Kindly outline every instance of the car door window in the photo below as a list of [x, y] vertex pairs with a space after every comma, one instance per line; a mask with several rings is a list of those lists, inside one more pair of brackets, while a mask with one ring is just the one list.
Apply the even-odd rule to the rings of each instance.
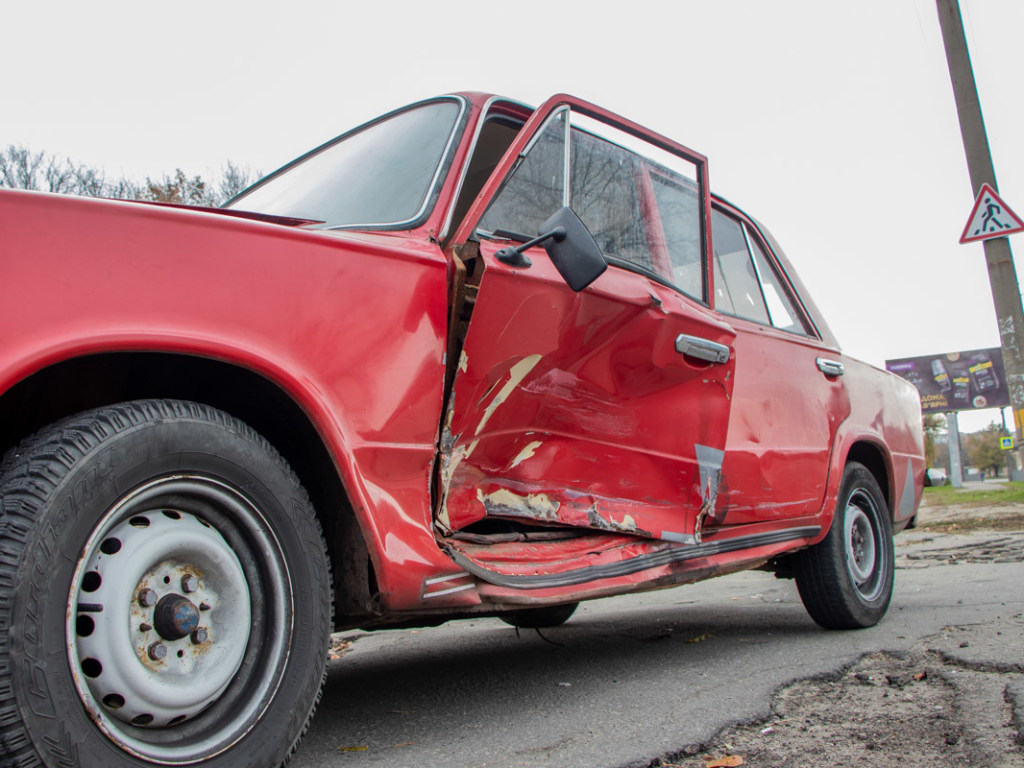
[[561, 207], [568, 204], [582, 220], [611, 263], [644, 271], [700, 300], [704, 295], [704, 263], [702, 258], [701, 199], [695, 163], [586, 116], [572, 113], [566, 108], [554, 113], [527, 149], [476, 227], [478, 231], [526, 240], [538, 235], [542, 223]]
[[641, 170], [640, 159], [629, 151], [595, 135], [575, 129], [572, 133], [570, 164], [571, 178], [569, 204], [586, 225], [606, 256], [626, 261], [653, 271], [652, 261], [645, 230], [639, 192], [637, 188], [637, 177]]
[[655, 172], [650, 175], [652, 189], [658, 211], [657, 219], [660, 224], [669, 263], [670, 281], [690, 296], [697, 297], [703, 295], [703, 263], [701, 257], [700, 207], [697, 187], [695, 183], [681, 176]]
[[566, 203], [565, 178], [565, 152], [568, 109], [554, 114], [529, 147], [478, 224], [478, 229], [494, 233], [517, 236], [525, 240], [535, 236], [541, 224]]

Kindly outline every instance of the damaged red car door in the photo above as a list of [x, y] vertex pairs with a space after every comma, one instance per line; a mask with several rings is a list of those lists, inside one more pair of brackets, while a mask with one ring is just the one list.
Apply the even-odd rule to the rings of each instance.
[[[704, 304], [710, 284], [707, 255], [708, 203], [706, 160], [696, 153], [578, 100], [557, 96], [534, 114], [501, 162], [454, 239], [472, 296], [461, 311], [469, 326], [448, 352], [457, 357], [442, 440], [441, 491], [435, 519], [443, 532], [501, 530], [502, 521], [541, 526], [572, 526], [682, 543], [699, 542], [702, 517], [714, 507], [725, 444], [734, 374], [731, 327]], [[530, 265], [505, 264], [496, 254], [499, 248], [535, 237], [541, 224], [563, 204], [572, 208], [590, 230], [610, 265], [591, 285], [576, 293], [566, 284], [540, 246], [524, 250]]]

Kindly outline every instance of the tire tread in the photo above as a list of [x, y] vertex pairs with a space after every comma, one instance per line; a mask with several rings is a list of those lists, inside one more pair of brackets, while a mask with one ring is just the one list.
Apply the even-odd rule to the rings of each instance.
[[[891, 581], [894, 564], [891, 549], [892, 533], [888, 519], [889, 511], [875, 479], [867, 468], [857, 462], [850, 462], [845, 469], [837, 504], [829, 534], [819, 543], [793, 556], [793, 570], [801, 600], [812, 619], [826, 629], [857, 629], [872, 626], [878, 622], [887, 610], [892, 590]], [[857, 483], [872, 488], [882, 502], [880, 512], [883, 537], [889, 540], [889, 552], [879, 552], [879, 557], [886, 557], [890, 583], [887, 593], [879, 598], [878, 604], [868, 605], [859, 600], [846, 569], [842, 530], [836, 530], [837, 525], [842, 526], [846, 500]]]
[[[49, 497], [72, 469], [111, 436], [142, 426], [170, 420], [191, 420], [217, 425], [257, 445], [285, 470], [296, 494], [312, 509], [308, 496], [294, 473], [277, 450], [257, 432], [243, 422], [218, 409], [191, 401], [146, 399], [106, 406], [64, 418], [40, 430], [6, 452], [0, 463], [0, 765], [15, 768], [36, 768], [45, 764], [30, 738], [14, 691], [13, 668], [16, 661], [10, 633], [14, 608], [12, 593], [19, 579], [19, 570], [40, 515]], [[311, 520], [298, 531], [310, 553], [322, 552], [322, 562], [328, 564], [326, 543], [315, 513]], [[308, 729], [321, 697], [327, 669], [324, 663], [312, 705], [296, 739], [288, 750], [282, 765], [287, 764]], [[323, 652], [325, 660], [329, 650], [329, 634], [333, 626], [333, 586], [328, 567], [321, 576], [326, 582], [329, 609], [323, 612], [319, 635], [327, 638]], [[79, 764], [74, 755], [65, 754], [58, 764], [70, 766]]]

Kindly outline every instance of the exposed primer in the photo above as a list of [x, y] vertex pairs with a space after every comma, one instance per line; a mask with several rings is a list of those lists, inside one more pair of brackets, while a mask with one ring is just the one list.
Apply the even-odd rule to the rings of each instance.
[[465, 350], [463, 350], [460, 355], [458, 366], [458, 370], [463, 373], [466, 373], [468, 369], [468, 356]]
[[[478, 444], [479, 440], [474, 440], [468, 446], [460, 445], [451, 450], [450, 454], [442, 456], [441, 475], [441, 481], [442, 495], [436, 516], [436, 523], [446, 535], [452, 532], [447, 504], [448, 493], [451, 486], [452, 479], [460, 464], [471, 456]], [[454, 444], [457, 436], [449, 440], [450, 444]], [[450, 438], [450, 433], [446, 431]]]
[[635, 520], [630, 514], [625, 513], [621, 522], [615, 521], [611, 516], [607, 517], [602, 516], [597, 510], [596, 502], [588, 511], [588, 523], [590, 527], [603, 530], [631, 534], [643, 533], [644, 535], [648, 534], [639, 531]]
[[694, 543], [699, 544], [702, 542], [702, 530], [704, 522], [708, 515], [713, 510], [713, 506], [710, 502], [705, 502], [699, 511], [695, 521], [693, 539]]
[[715, 508], [722, 467], [724, 459], [724, 451], [695, 443], [695, 451], [699, 469], [701, 495], [703, 503], [695, 521], [694, 538], [697, 544], [701, 543], [701, 529], [706, 518]]
[[442, 431], [440, 442], [440, 451], [443, 457], [448, 457], [454, 449], [457, 438], [450, 430], [450, 423], [447, 423]]
[[724, 451], [695, 443], [695, 453], [698, 464], [702, 497], [706, 504], [710, 502], [713, 507], [717, 496], [717, 492], [721, 474], [721, 470], [724, 459]]
[[521, 496], [506, 489], [500, 489], [488, 494], [484, 494], [481, 489], [477, 489], [477, 498], [483, 504], [488, 515], [499, 515], [517, 517], [556, 522], [558, 518], [559, 502], [551, 499], [547, 494], [530, 494], [526, 496]]
[[510, 468], [515, 468], [524, 461], [534, 456], [536, 449], [542, 445], [542, 441], [533, 441], [523, 448], [511, 463]]
[[508, 375], [509, 379], [493, 398], [491, 403], [486, 407], [473, 435], [479, 435], [495, 411], [501, 406], [542, 358], [540, 354], [526, 356], [511, 368]]
[[658, 297], [652, 293], [648, 295], [650, 295], [652, 301], [652, 305], [663, 313], [668, 314], [668, 310], [666, 309], [662, 300]]
[[450, 521], [450, 517], [447, 508], [447, 492], [445, 492], [445, 497], [442, 501], [435, 517], [436, 524], [443, 534], [447, 535], [452, 532]]
[[699, 543], [698, 537], [676, 532], [666, 531], [662, 531], [660, 537], [662, 540], [674, 543], [685, 544], [690, 545]]

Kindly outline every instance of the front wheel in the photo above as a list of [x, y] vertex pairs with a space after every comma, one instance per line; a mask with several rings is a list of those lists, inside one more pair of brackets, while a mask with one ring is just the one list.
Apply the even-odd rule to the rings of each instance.
[[828, 535], [820, 543], [794, 555], [794, 573], [801, 598], [810, 616], [821, 626], [832, 629], [866, 628], [877, 624], [885, 614], [891, 599], [894, 573], [894, 552], [891, 522], [887, 503], [872, 473], [860, 463], [851, 462], [845, 467], [835, 514]]
[[9, 455], [0, 473], [0, 625], [10, 629], [0, 651], [0, 764], [64, 766], [72, 753], [83, 768], [161, 765], [278, 766], [287, 758], [312, 716], [323, 679], [331, 621], [330, 577], [322, 536], [308, 497], [283, 459], [252, 429], [222, 412], [192, 402], [156, 400], [125, 403], [84, 413], [41, 431]]

